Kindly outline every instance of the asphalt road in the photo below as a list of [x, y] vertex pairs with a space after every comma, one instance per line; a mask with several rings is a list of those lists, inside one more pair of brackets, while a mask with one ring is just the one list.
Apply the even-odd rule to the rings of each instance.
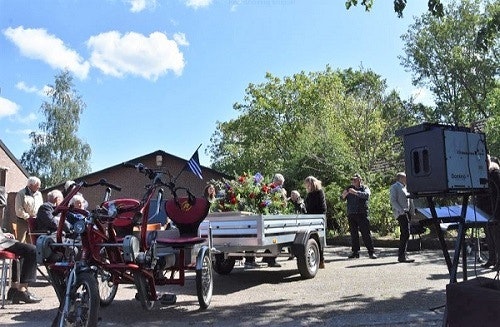
[[[377, 248], [378, 260], [369, 259], [366, 252], [361, 252], [361, 259], [346, 260], [349, 247], [329, 246], [325, 252], [326, 268], [319, 271], [314, 279], [301, 280], [295, 261], [279, 257], [278, 262], [282, 264], [282, 268], [260, 268], [246, 271], [238, 262], [231, 274], [224, 276], [214, 275], [214, 294], [210, 307], [206, 310], [199, 310], [196, 294], [194, 275], [189, 274], [185, 286], [169, 286], [160, 288], [160, 291], [177, 293], [177, 304], [163, 307], [157, 303], [152, 311], [146, 312], [134, 298], [135, 290], [132, 285], [120, 285], [116, 298], [110, 306], [101, 309], [99, 326], [132, 326], [139, 327], [170, 326], [312, 326], [441, 326], [444, 310], [440, 307], [446, 303], [446, 286], [449, 282], [449, 276], [441, 250], [425, 250], [411, 254], [416, 263], [397, 263], [396, 249]], [[41, 277], [31, 290], [44, 300], [38, 304], [7, 304], [0, 312], [0, 326], [49, 326], [56, 313], [57, 299], [51, 286]], [[480, 268], [474, 269], [473, 258], [469, 258], [469, 279], [478, 275], [492, 278], [496, 275], [488, 269]]]

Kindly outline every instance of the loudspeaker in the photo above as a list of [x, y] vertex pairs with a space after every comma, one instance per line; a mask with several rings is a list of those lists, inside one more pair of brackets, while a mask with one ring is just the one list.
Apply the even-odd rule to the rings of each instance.
[[469, 128], [425, 123], [416, 126], [396, 131], [396, 136], [403, 136], [405, 167], [407, 178], [407, 190], [412, 194], [453, 193], [481, 190], [488, 188], [486, 142], [484, 133], [472, 133]]
[[482, 277], [462, 282], [449, 284], [446, 287], [447, 325], [452, 327], [465, 326], [499, 326], [500, 320], [500, 281]]

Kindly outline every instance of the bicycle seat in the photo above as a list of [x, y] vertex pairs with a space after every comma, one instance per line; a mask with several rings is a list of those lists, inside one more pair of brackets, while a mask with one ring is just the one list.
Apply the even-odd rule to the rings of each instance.
[[167, 215], [173, 222], [179, 231], [179, 238], [157, 238], [158, 243], [175, 247], [192, 245], [205, 242], [206, 238], [198, 237], [198, 228], [207, 215], [209, 210], [210, 204], [205, 198], [199, 198], [181, 197], [168, 200], [165, 204], [165, 208]]

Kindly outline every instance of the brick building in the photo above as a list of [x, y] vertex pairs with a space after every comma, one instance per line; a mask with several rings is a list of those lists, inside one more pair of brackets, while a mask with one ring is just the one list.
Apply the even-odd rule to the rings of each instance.
[[[204, 189], [211, 179], [233, 178], [207, 167], [201, 166], [203, 180], [191, 172], [186, 166], [187, 160], [172, 155], [161, 150], [156, 151], [130, 160], [126, 162], [135, 164], [140, 162], [150, 169], [165, 171], [171, 174], [172, 181], [177, 177], [175, 185], [189, 188], [192, 193], [197, 196], [203, 196]], [[132, 168], [124, 167], [121, 163], [105, 169], [75, 179], [76, 182], [84, 181], [88, 183], [93, 183], [103, 179], [122, 188], [120, 192], [116, 191], [112, 191], [111, 199], [124, 198], [131, 198], [140, 200], [144, 194], [146, 185], [151, 181], [145, 176]], [[94, 208], [102, 202], [105, 194], [105, 187], [92, 187], [94, 188], [84, 189], [81, 192], [89, 204], [89, 208]], [[43, 190], [44, 197], [51, 190], [56, 188], [63, 191], [64, 183], [62, 183]], [[170, 193], [165, 188], [164, 198], [170, 198]]]
[[[140, 163], [151, 169], [169, 172], [176, 185], [188, 188], [195, 196], [203, 196], [204, 188], [211, 179], [232, 178], [207, 167], [201, 166], [203, 180], [191, 172], [186, 166], [187, 160], [175, 156], [158, 149], [157, 151], [126, 161], [133, 164]], [[12, 232], [12, 228], [9, 222], [15, 221], [15, 213], [14, 206], [16, 193], [26, 185], [29, 174], [1, 140], [0, 143], [0, 191], [5, 193], [7, 200], [6, 206], [0, 202], [0, 223]], [[103, 179], [122, 188], [121, 192], [113, 191], [110, 199], [123, 198], [132, 198], [140, 200], [145, 192], [145, 186], [149, 183], [149, 179], [132, 168], [124, 167], [121, 163], [110, 167], [75, 179], [76, 182], [82, 181], [93, 183]], [[93, 208], [102, 202], [105, 191], [104, 187], [95, 187], [87, 190], [83, 189], [82, 193], [89, 204], [89, 208]], [[56, 188], [63, 190], [64, 182], [57, 185], [42, 189], [42, 193], [45, 199], [48, 192]], [[164, 199], [171, 196], [166, 189]]]
[[[21, 189], [26, 186], [27, 180], [29, 176], [26, 170], [9, 150], [0, 139], [0, 220], [1, 226], [6, 228], [11, 231], [12, 231], [10, 224], [11, 220], [15, 218], [15, 214], [14, 205], [16, 193]], [[6, 203], [2, 203], [4, 198], [6, 199]]]

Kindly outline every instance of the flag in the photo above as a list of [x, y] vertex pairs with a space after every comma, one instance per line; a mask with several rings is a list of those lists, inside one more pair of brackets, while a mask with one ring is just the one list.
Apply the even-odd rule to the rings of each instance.
[[196, 150], [196, 151], [192, 156], [187, 163], [187, 165], [192, 172], [201, 179], [203, 179], [202, 174], [201, 167], [199, 161], [198, 150]]

